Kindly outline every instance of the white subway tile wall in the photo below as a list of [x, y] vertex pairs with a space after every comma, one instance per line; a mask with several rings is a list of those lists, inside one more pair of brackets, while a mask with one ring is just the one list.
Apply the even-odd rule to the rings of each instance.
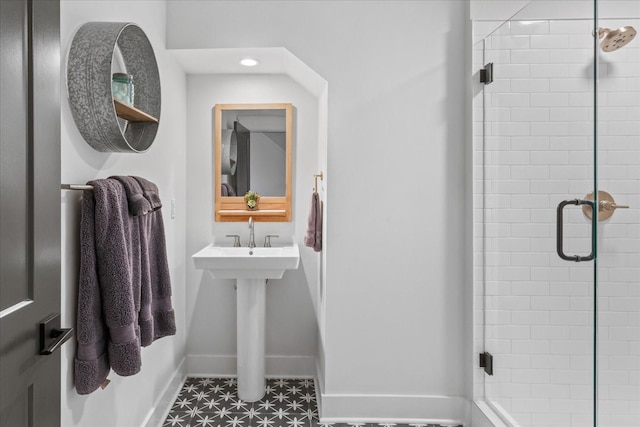
[[[474, 99], [474, 290], [475, 353], [487, 351], [494, 355], [494, 376], [487, 376], [476, 368], [474, 396], [494, 402], [523, 426], [561, 427], [593, 425], [594, 323], [597, 315], [598, 426], [640, 427], [640, 37], [617, 52], [598, 52], [597, 135], [598, 189], [610, 192], [619, 204], [630, 205], [631, 209], [618, 209], [608, 221], [598, 223], [597, 309], [594, 288], [594, 262], [574, 263], [561, 260], [556, 253], [556, 207], [560, 201], [586, 197], [594, 188], [594, 92], [593, 23], [587, 20], [511, 21], [474, 46], [474, 71], [493, 61], [494, 83], [483, 88], [477, 83]], [[589, 254], [591, 244], [590, 224], [578, 206], [565, 207], [564, 249], [567, 254]], [[640, 30], [639, 19], [600, 21], [600, 27], [618, 28], [629, 24]]]

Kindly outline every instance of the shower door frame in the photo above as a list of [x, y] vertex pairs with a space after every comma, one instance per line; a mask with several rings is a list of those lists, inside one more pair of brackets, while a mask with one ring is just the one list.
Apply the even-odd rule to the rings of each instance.
[[[547, 16], [540, 19], [557, 29], [566, 24], [579, 24], [590, 27], [591, 38], [581, 47], [584, 73], [580, 77], [589, 88], [580, 99], [593, 101], [582, 130], [589, 133], [589, 154], [583, 153], [579, 164], [569, 155], [565, 174], [552, 175], [552, 181], [576, 171], [579, 176], [566, 178], [584, 182], [569, 186], [571, 194], [558, 195], [553, 187], [547, 194], [556, 205], [564, 200], [585, 199], [584, 193], [593, 191], [595, 206], [600, 206], [597, 196], [600, 189], [609, 191], [620, 204], [631, 205], [631, 209], [617, 212], [608, 222], [591, 222], [594, 255], [593, 266], [582, 263], [588, 268], [566, 279], [558, 279], [549, 271], [547, 284], [549, 295], [563, 295], [569, 288], [578, 292], [568, 297], [574, 310], [574, 298], [580, 301], [582, 313], [563, 312], [551, 317], [550, 327], [570, 328], [571, 337], [552, 337], [550, 356], [559, 355], [557, 342], [566, 338], [565, 348], [571, 348], [575, 329], [580, 331], [582, 342], [574, 348], [578, 364], [571, 355], [571, 367], [566, 367], [566, 387], [570, 387], [571, 395], [558, 396], [552, 386], [549, 396], [565, 402], [567, 412], [578, 411], [571, 418], [572, 425], [617, 426], [636, 425], [640, 417], [636, 402], [640, 393], [638, 361], [640, 348], [639, 327], [640, 292], [637, 286], [640, 282], [638, 206], [640, 202], [640, 156], [637, 144], [640, 107], [636, 96], [640, 88], [640, 70], [637, 66], [640, 50], [638, 39], [618, 54], [601, 52], [597, 32], [598, 27], [616, 28], [624, 26], [640, 27], [640, 7], [616, 9], [605, 3], [594, 0], [581, 4], [586, 7], [570, 19]], [[516, 283], [508, 271], [501, 280], [492, 269], [496, 261], [491, 233], [501, 226], [491, 210], [497, 199], [495, 192], [496, 171], [491, 166], [504, 164], [492, 162], [497, 138], [492, 139], [493, 122], [509, 121], [487, 107], [496, 107], [491, 98], [481, 106], [477, 101], [487, 91], [496, 91], [492, 85], [486, 90], [479, 82], [478, 71], [491, 57], [479, 62], [480, 52], [490, 54], [490, 49], [507, 49], [496, 45], [495, 32], [481, 40], [487, 49], [474, 49], [474, 125], [485, 124], [482, 128], [474, 129], [474, 393], [477, 408], [482, 406], [500, 416], [505, 425], [540, 425], [541, 417], [522, 417], [522, 413], [540, 411], [541, 406], [523, 409], [522, 399], [511, 413], [500, 411], [501, 407], [511, 409], [511, 401], [521, 396], [495, 388], [495, 380], [510, 369], [514, 359], [506, 360], [492, 342], [507, 341], [512, 331], [504, 327], [502, 336], [496, 332], [496, 311], [518, 310], [496, 301], [496, 281], [505, 281], [506, 296], [520, 295], [527, 283]], [[569, 225], [567, 236], [574, 239], [576, 227], [584, 227], [587, 223], [577, 206], [566, 203], [565, 213], [575, 223]], [[494, 376], [485, 375], [478, 366], [478, 353], [494, 353]], [[528, 350], [521, 346], [513, 351], [531, 359], [531, 372], [540, 367], [539, 359], [533, 359], [546, 350], [532, 346]], [[553, 402], [549, 410], [540, 412], [556, 425], [569, 417]], [[519, 313], [508, 326], [518, 326], [527, 315], [532, 319], [539, 314], [530, 310], [545, 310], [531, 306]], [[549, 241], [550, 271], [561, 262], [576, 266], [559, 259]], [[495, 21], [495, 25], [519, 25], [527, 19], [517, 14], [502, 23]], [[557, 378], [552, 370], [548, 380], [532, 378], [531, 389], [545, 381], [555, 387]], [[519, 260], [540, 251], [540, 243], [528, 252], [514, 252]], [[593, 175], [570, 165], [587, 164], [586, 155], [593, 159], [588, 162]], [[507, 386], [519, 386], [527, 380], [508, 376]], [[499, 64], [494, 72], [498, 86], [506, 71]], [[537, 337], [531, 328], [531, 342], [539, 338], [543, 324], [535, 324]], [[527, 194], [517, 194], [513, 203], [522, 207]], [[551, 117], [547, 124], [551, 133], [559, 117]], [[513, 115], [516, 107], [503, 105], [507, 115]], [[509, 148], [503, 149], [507, 154], [512, 148], [510, 135], [506, 133]], [[550, 86], [557, 88], [565, 83], [560, 79]], [[541, 387], [536, 389], [531, 398], [540, 396]], [[567, 240], [570, 254], [574, 253], [571, 240]], [[538, 228], [539, 214], [531, 225]], [[571, 399], [582, 399], [582, 404], [576, 405]], [[566, 324], [561, 324], [562, 315], [568, 319]], [[528, 149], [521, 144], [516, 150]], [[585, 323], [572, 323], [575, 318]], [[593, 13], [585, 11], [592, 6]], [[565, 283], [574, 280], [582, 283]]]
[[[556, 247], [558, 255], [567, 261], [576, 262], [594, 262], [591, 268], [592, 308], [592, 330], [591, 355], [593, 359], [592, 374], [592, 389], [591, 404], [593, 424], [594, 427], [598, 425], [598, 383], [597, 354], [598, 343], [597, 338], [597, 283], [598, 278], [597, 257], [597, 249], [598, 227], [597, 215], [591, 215], [595, 218], [591, 222], [591, 254], [587, 256], [563, 256], [562, 245], [562, 229], [563, 207], [573, 205], [598, 206], [598, 144], [598, 97], [598, 40], [594, 35], [592, 47], [593, 51], [592, 56], [593, 65], [592, 86], [593, 103], [592, 108], [593, 115], [592, 126], [592, 160], [591, 169], [593, 174], [591, 187], [594, 197], [593, 202], [584, 200], [581, 195], [574, 200], [558, 200], [556, 228], [557, 226]], [[482, 192], [483, 197], [482, 206], [482, 259], [483, 313], [483, 326], [482, 339], [483, 343], [487, 340], [486, 296], [484, 287], [487, 281], [486, 274], [485, 253], [486, 249], [484, 241], [486, 234], [485, 226], [486, 196], [485, 187], [487, 181], [485, 175], [486, 167], [485, 160], [486, 120], [484, 115], [486, 102], [484, 87], [482, 91], [483, 102], [482, 151]], [[486, 394], [486, 389], [483, 385], [481, 394], [476, 388], [475, 395], [480, 394], [485, 401], [484, 403], [494, 411], [506, 425], [517, 425], [517, 421], [504, 411], [500, 406], [493, 403]], [[598, 25], [597, 0], [593, 0], [593, 17], [591, 21], [594, 32]], [[520, 12], [501, 24], [499, 28], [507, 23], [511, 23]], [[486, 47], [482, 46], [483, 57], [486, 51]], [[482, 40], [483, 45], [490, 36], [488, 36]], [[482, 347], [481, 354], [489, 349]], [[475, 218], [474, 222], [477, 226], [478, 222]], [[475, 210], [477, 215], [479, 210]]]

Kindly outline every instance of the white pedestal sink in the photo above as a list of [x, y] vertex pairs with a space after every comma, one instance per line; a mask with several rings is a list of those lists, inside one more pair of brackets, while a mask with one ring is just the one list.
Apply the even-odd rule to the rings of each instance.
[[297, 269], [299, 262], [299, 249], [297, 243], [290, 246], [261, 248], [229, 247], [209, 245], [192, 256], [196, 269], [208, 270], [216, 279], [237, 279], [237, 360], [238, 392], [240, 399], [249, 402], [260, 400], [265, 392], [265, 313], [266, 283], [267, 279], [281, 279], [285, 270]]

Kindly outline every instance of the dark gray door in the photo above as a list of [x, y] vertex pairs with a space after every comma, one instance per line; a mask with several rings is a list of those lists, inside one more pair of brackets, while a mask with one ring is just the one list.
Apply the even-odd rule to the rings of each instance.
[[40, 323], [60, 311], [60, 83], [59, 0], [0, 0], [0, 267], [0, 427], [60, 426], [60, 352], [54, 350], [48, 355], [41, 354], [43, 348], [51, 347], [68, 334], [59, 332], [59, 317], [52, 317], [40, 341]]

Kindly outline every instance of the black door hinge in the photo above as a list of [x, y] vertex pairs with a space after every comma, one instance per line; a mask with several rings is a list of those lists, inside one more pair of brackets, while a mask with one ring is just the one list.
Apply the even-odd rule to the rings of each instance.
[[485, 373], [491, 376], [493, 375], [493, 357], [490, 353], [486, 352], [479, 354], [479, 366], [483, 368], [484, 368]]
[[493, 82], [493, 63], [489, 63], [484, 66], [484, 68], [480, 70], [480, 82], [485, 84], [486, 85], [487, 85]]

